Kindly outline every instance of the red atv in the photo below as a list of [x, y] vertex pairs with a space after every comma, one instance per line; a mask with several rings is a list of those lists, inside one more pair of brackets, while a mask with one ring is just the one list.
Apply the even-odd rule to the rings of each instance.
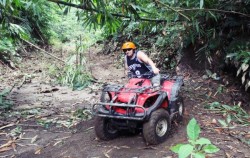
[[102, 140], [108, 140], [116, 138], [121, 131], [128, 130], [133, 133], [142, 131], [145, 141], [149, 144], [158, 144], [166, 140], [170, 130], [172, 120], [181, 121], [184, 111], [183, 99], [179, 94], [180, 89], [183, 84], [183, 77], [181, 76], [169, 77], [169, 75], [161, 74], [161, 85], [157, 87], [152, 86], [150, 79], [146, 79], [148, 75], [141, 76], [144, 78], [130, 78], [129, 81], [126, 85], [105, 85], [103, 89], [100, 102], [93, 105], [93, 113], [95, 116], [95, 132], [98, 138]]

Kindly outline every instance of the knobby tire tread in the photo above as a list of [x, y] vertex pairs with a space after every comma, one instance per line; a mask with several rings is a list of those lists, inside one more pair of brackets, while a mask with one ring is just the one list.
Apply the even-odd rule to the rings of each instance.
[[[151, 117], [149, 121], [145, 123], [144, 122], [143, 129], [143, 133], [145, 141], [149, 144], [156, 145], [154, 144], [158, 144], [166, 140], [166, 139], [169, 134], [170, 126], [170, 119], [169, 114], [166, 110], [162, 109], [159, 109], [155, 111], [151, 114]], [[164, 136], [161, 137], [157, 136], [156, 131], [155, 132], [157, 121], [158, 121], [162, 118], [165, 118], [167, 120], [168, 124], [168, 128]]]
[[105, 118], [96, 116], [95, 121], [95, 132], [97, 137], [102, 140], [110, 140], [116, 138], [118, 135], [118, 131], [115, 133], [109, 133], [106, 127], [107, 125], [107, 121], [106, 123], [107, 119]]

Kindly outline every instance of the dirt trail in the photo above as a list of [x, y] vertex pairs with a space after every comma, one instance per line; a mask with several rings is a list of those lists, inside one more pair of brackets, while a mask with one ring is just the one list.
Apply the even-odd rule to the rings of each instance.
[[[22, 67], [17, 71], [8, 70], [1, 68], [1, 81], [0, 90], [10, 86], [17, 82], [19, 86], [15, 86], [9, 98], [14, 101], [14, 110], [8, 111], [1, 111], [0, 126], [0, 157], [21, 157], [26, 158], [30, 157], [53, 158], [59, 157], [90, 158], [96, 157], [103, 158], [112, 157], [129, 158], [127, 157], [144, 158], [161, 157], [171, 158], [178, 157], [174, 153], [169, 150], [170, 147], [179, 143], [187, 143], [186, 132], [186, 126], [189, 120], [194, 117], [199, 122], [202, 131], [201, 136], [205, 137], [211, 140], [214, 144], [220, 148], [220, 151], [210, 157], [218, 158], [233, 157], [241, 158], [250, 157], [250, 147], [249, 143], [250, 139], [249, 126], [239, 126], [233, 129], [220, 128], [218, 120], [225, 117], [221, 114], [205, 109], [203, 106], [215, 101], [230, 105], [240, 102], [244, 105], [249, 107], [249, 96], [239, 97], [240, 91], [232, 85], [226, 88], [223, 93], [218, 92], [218, 87], [222, 86], [220, 82], [202, 78], [202, 74], [189, 69], [184, 65], [180, 65], [179, 73], [185, 77], [185, 85], [183, 89], [183, 94], [186, 110], [184, 120], [181, 124], [174, 124], [169, 137], [165, 142], [156, 146], [149, 146], [145, 144], [141, 134], [135, 135], [123, 135], [115, 140], [107, 141], [101, 141], [97, 139], [94, 133], [94, 121], [90, 118], [83, 118], [87, 121], [80, 121], [81, 115], [74, 114], [90, 113], [91, 105], [99, 100], [100, 94], [101, 84], [96, 83], [88, 88], [80, 91], [73, 91], [69, 88], [51, 84], [44, 74], [42, 68], [47, 61], [47, 59], [36, 58], [38, 59], [27, 60], [26, 65]], [[93, 75], [99, 82], [116, 83], [121, 84], [126, 82], [122, 68], [116, 68], [119, 64], [114, 56], [105, 56], [92, 54], [89, 59], [88, 65]], [[30, 76], [24, 77], [24, 74], [33, 74]], [[24, 78], [26, 82], [22, 82]], [[235, 99], [237, 94], [237, 100]]]

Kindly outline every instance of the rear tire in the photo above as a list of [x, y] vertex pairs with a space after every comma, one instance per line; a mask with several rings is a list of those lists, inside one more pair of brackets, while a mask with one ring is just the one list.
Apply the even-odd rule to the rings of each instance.
[[177, 122], [181, 122], [183, 119], [183, 117], [185, 110], [183, 99], [181, 96], [179, 96], [176, 102], [177, 109], [177, 113], [178, 112], [176, 116], [176, 120]]
[[95, 132], [97, 137], [102, 140], [110, 140], [115, 138], [118, 137], [118, 129], [115, 128], [112, 124], [110, 119], [109, 118], [105, 118], [96, 116], [95, 121]]
[[150, 118], [148, 122], [144, 123], [143, 128], [143, 135], [146, 142], [153, 145], [161, 143], [164, 141], [165, 141], [169, 134], [170, 128], [170, 119], [169, 114], [166, 110], [162, 109], [158, 109], [152, 113]]

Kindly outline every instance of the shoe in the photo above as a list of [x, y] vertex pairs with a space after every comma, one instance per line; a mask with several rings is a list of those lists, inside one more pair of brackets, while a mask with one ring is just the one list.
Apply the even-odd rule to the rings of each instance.
[[154, 83], [153, 86], [154, 87], [158, 87], [161, 86], [157, 83]]

